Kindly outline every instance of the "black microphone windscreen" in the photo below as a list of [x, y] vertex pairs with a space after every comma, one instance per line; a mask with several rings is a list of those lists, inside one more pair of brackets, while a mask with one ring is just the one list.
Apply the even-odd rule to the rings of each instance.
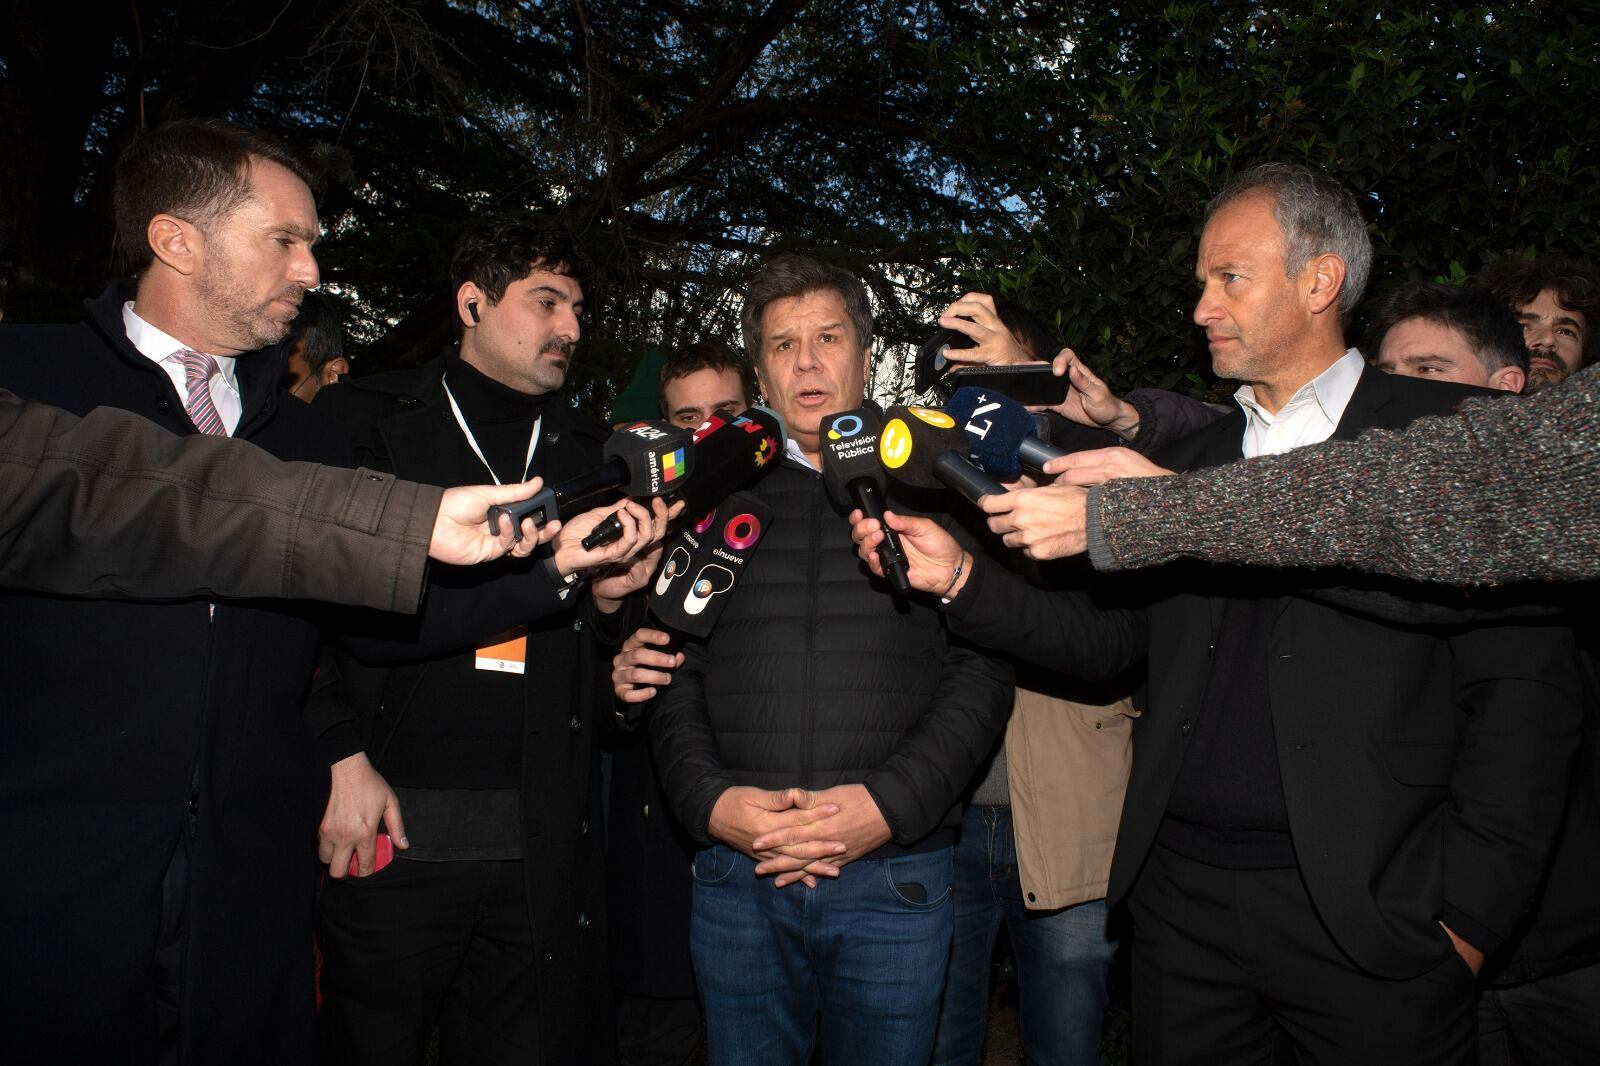
[[934, 472], [934, 463], [940, 454], [953, 451], [963, 458], [969, 453], [966, 435], [946, 412], [937, 408], [897, 405], [885, 411], [883, 430], [879, 437], [878, 457], [888, 476], [913, 487], [931, 489], [943, 488], [944, 484]]
[[945, 411], [962, 427], [969, 440], [972, 461], [984, 472], [1002, 481], [1014, 481], [1020, 476], [1022, 467], [1018, 454], [1024, 440], [1032, 435], [1035, 427], [1033, 418], [1023, 405], [1003, 394], [975, 387], [962, 387], [953, 393]]
[[627, 466], [629, 478], [623, 490], [630, 496], [657, 496], [683, 488], [694, 469], [694, 456], [691, 431], [662, 422], [644, 420], [620, 427], [606, 442], [603, 453], [606, 459], [620, 459]]
[[822, 471], [829, 498], [839, 507], [855, 506], [849, 488], [852, 482], [865, 479], [881, 491], [884, 486], [883, 468], [876, 453], [883, 424], [883, 411], [869, 400], [862, 407], [829, 416], [822, 421]]
[[750, 493], [731, 493], [694, 526], [683, 530], [666, 547], [662, 564], [650, 584], [647, 597], [649, 608], [657, 620], [671, 630], [701, 638], [708, 636], [759, 543], [772, 521], [772, 510]]
[[746, 487], [778, 463], [784, 451], [785, 433], [781, 417], [764, 407], [752, 406], [742, 413], [698, 436], [694, 445], [694, 475], [675, 496], [686, 503], [685, 514], [693, 518], [705, 515], [730, 493]]

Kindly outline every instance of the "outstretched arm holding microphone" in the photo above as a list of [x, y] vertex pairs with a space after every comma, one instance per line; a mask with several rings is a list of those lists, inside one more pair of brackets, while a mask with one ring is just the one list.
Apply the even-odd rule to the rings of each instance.
[[[465, 567], [512, 553], [524, 557], [559, 533], [559, 523], [536, 530], [529, 524], [518, 542], [507, 525], [490, 528], [487, 510], [538, 493], [541, 483], [435, 488], [375, 472], [280, 461], [247, 442], [211, 435], [177, 436], [133, 414], [102, 406], [82, 417], [0, 391], [0, 585], [15, 589], [108, 598], [262, 597], [312, 599], [412, 613], [419, 603], [427, 559]], [[134, 536], [158, 536], [178, 549], [117, 565], [119, 551]]]

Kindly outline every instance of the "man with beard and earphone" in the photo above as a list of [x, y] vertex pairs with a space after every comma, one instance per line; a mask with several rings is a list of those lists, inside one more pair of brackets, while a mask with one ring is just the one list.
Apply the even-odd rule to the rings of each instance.
[[[307, 714], [337, 766], [319, 843], [331, 877], [318, 902], [318, 932], [324, 955], [322, 1028], [324, 1056], [334, 1062], [422, 1063], [436, 1021], [443, 1063], [602, 1062], [612, 1058], [612, 1004], [605, 963], [604, 887], [594, 683], [599, 671], [596, 637], [615, 643], [605, 624], [645, 566], [613, 576], [590, 567], [627, 558], [661, 537], [668, 509], [656, 500], [649, 509], [633, 501], [567, 516], [550, 549], [525, 560], [436, 574], [416, 620], [369, 616], [345, 626], [346, 654], [327, 656]], [[595, 481], [608, 433], [576, 412], [562, 393], [578, 337], [590, 262], [564, 228], [531, 217], [485, 219], [463, 236], [452, 264], [453, 301], [461, 341], [429, 365], [329, 386], [315, 400], [345, 425], [363, 465], [434, 484], [522, 481], [536, 474], [556, 488]], [[621, 539], [590, 552], [582, 539], [612, 513], [622, 525]]]

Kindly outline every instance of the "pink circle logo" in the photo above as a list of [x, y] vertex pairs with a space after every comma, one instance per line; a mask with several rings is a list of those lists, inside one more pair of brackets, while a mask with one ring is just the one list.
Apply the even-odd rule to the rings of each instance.
[[728, 547], [735, 550], [745, 550], [755, 545], [762, 535], [760, 520], [754, 515], [747, 512], [733, 516], [724, 527], [723, 536]]

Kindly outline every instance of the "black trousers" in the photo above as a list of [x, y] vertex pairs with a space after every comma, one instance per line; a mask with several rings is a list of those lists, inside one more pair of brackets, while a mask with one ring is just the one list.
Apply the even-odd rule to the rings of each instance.
[[432, 1026], [439, 1025], [441, 1064], [523, 1064], [540, 1061], [536, 949], [532, 939], [523, 865], [521, 860], [426, 862], [398, 858], [372, 876], [327, 882], [318, 903], [318, 936], [324, 959], [321, 981], [323, 1004], [319, 1019], [325, 1066], [422, 1066]]
[[1479, 1066], [1566, 1066], [1573, 1063], [1600, 1063], [1600, 964], [1593, 965], [1511, 986], [1484, 989], [1478, 1002]]
[[622, 1066], [687, 1066], [703, 1043], [703, 1025], [698, 1000], [694, 997], [655, 997], [623, 993], [618, 996], [618, 1057]]
[[1364, 973], [1343, 955], [1318, 918], [1297, 868], [1259, 871], [1224, 870], [1190, 860], [1157, 845], [1135, 883], [1129, 901], [1134, 927], [1132, 973], [1132, 1049], [1135, 1066], [1250, 1064], [1284, 1062], [1358, 1066], [1422, 1066], [1470, 1063], [1474, 1057], [1474, 977], [1452, 949], [1437, 968], [1412, 980], [1389, 980]]

